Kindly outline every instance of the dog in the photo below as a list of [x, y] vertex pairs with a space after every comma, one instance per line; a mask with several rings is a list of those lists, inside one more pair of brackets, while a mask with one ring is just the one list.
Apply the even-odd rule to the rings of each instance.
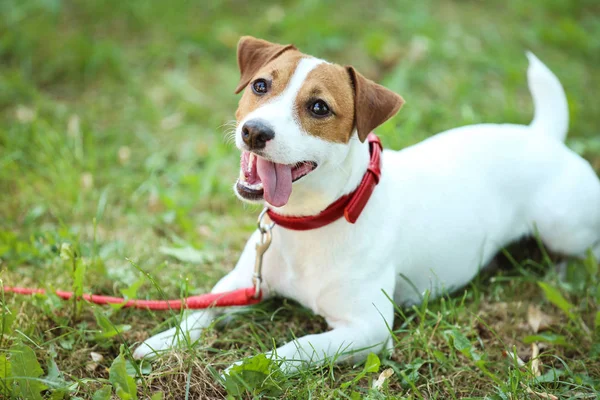
[[[569, 120], [566, 96], [557, 77], [533, 54], [529, 53], [528, 81], [536, 111], [531, 125], [481, 124], [451, 129], [401, 151], [381, 150], [373, 130], [396, 114], [405, 101], [399, 95], [367, 79], [351, 66], [344, 67], [302, 53], [292, 45], [281, 45], [250, 37], [242, 37], [238, 44], [237, 56], [241, 77], [235, 93], [243, 92], [236, 114], [235, 142], [241, 153], [240, 175], [233, 190], [242, 201], [265, 205], [274, 224], [271, 247], [264, 255], [262, 289], [264, 299], [276, 295], [292, 299], [325, 318], [331, 330], [301, 337], [266, 354], [277, 359], [285, 372], [334, 360], [360, 362], [370, 353], [390, 349], [395, 304], [402, 306], [420, 303], [427, 290], [432, 298], [463, 288], [505, 245], [536, 233], [551, 251], [574, 257], [583, 257], [589, 249], [600, 258], [600, 182], [590, 164], [564, 145]], [[179, 326], [149, 338], [135, 350], [134, 357], [143, 358], [171, 348], [185, 337], [194, 343], [222, 310], [210, 309], [188, 315]], [[223, 292], [251, 286], [259, 231], [253, 233], [234, 269], [217, 283], [212, 292]]]

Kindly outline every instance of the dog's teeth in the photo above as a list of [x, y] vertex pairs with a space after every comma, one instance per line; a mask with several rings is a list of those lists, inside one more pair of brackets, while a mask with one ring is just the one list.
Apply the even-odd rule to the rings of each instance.
[[247, 169], [247, 172], [251, 173], [250, 172], [252, 171], [252, 167], [255, 157], [256, 156], [252, 153], [250, 153], [248, 161]]
[[245, 180], [245, 176], [244, 172], [240, 167], [239, 179], [238, 177], [239, 181], [244, 182]]
[[263, 184], [260, 182], [253, 184], [251, 184], [244, 180], [239, 182], [240, 183], [245, 187], [252, 190], [258, 190], [263, 189]]

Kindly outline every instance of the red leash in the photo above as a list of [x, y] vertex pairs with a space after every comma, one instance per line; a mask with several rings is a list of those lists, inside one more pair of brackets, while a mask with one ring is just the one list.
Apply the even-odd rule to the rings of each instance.
[[[262, 220], [267, 211], [265, 207], [259, 216], [257, 224], [258, 228], [261, 233], [260, 240], [256, 245], [256, 257], [253, 278], [253, 286], [226, 292], [205, 294], [176, 300], [141, 300], [137, 299], [127, 300], [123, 298], [89, 294], [83, 294], [80, 298], [95, 304], [118, 304], [124, 307], [152, 310], [160, 310], [201, 309], [212, 307], [246, 306], [258, 303], [262, 300], [261, 282], [262, 278], [262, 257], [271, 244], [273, 224], [263, 225]], [[3, 292], [26, 295], [47, 293], [42, 289], [33, 289], [5, 286]], [[68, 300], [74, 297], [74, 292], [56, 291], [55, 294], [62, 299]]]
[[[267, 211], [265, 207], [259, 216], [257, 226], [261, 233], [260, 240], [256, 245], [256, 257], [253, 278], [253, 286], [231, 291], [219, 293], [212, 293], [189, 297], [184, 299], [170, 300], [141, 300], [137, 299], [127, 300], [123, 298], [90, 294], [83, 294], [80, 298], [95, 304], [118, 304], [124, 307], [152, 310], [160, 310], [201, 309], [212, 307], [246, 306], [258, 303], [262, 300], [261, 282], [262, 278], [262, 257], [271, 244], [273, 224], [263, 225], [262, 220]], [[4, 286], [4, 292], [26, 295], [37, 294], [45, 294], [46, 290]], [[74, 292], [56, 291], [55, 294], [62, 299], [68, 300], [74, 298]]]
[[[261, 291], [255, 298], [255, 287], [249, 287], [228, 292], [204, 294], [183, 299], [171, 300], [127, 300], [123, 298], [89, 294], [83, 294], [81, 298], [95, 304], [124, 304], [124, 307], [153, 310], [159, 310], [202, 309], [216, 307], [245, 306], [255, 304], [261, 301], [262, 295]], [[29, 289], [27, 288], [4, 286], [4, 292], [26, 295], [35, 294], [44, 294], [47, 292], [42, 289]], [[72, 299], [74, 295], [73, 292], [61, 291], [56, 291], [55, 294], [59, 297], [66, 300]]]

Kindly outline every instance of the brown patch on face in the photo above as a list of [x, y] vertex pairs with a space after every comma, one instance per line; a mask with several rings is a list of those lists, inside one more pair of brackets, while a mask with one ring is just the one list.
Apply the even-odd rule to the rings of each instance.
[[[288, 50], [275, 59], [262, 66], [250, 80], [239, 102], [236, 114], [236, 120], [239, 122], [248, 114], [273, 98], [279, 95], [285, 90], [300, 60], [306, 56], [296, 50]], [[268, 85], [268, 89], [267, 93], [260, 95], [256, 94], [250, 86], [256, 79], [263, 79], [267, 81]]]
[[[308, 75], [295, 100], [295, 108], [301, 125], [304, 131], [310, 134], [332, 142], [347, 143], [350, 139], [354, 125], [354, 94], [353, 87], [346, 69], [338, 65], [322, 63], [316, 66]], [[316, 117], [310, 110], [311, 105], [318, 100], [322, 100], [327, 104], [331, 113], [323, 117]]]

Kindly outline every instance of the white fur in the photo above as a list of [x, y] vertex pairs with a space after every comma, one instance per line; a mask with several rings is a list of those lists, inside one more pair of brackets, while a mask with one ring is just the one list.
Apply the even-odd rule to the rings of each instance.
[[[264, 296], [279, 295], [293, 299], [325, 317], [332, 330], [300, 338], [274, 350], [285, 370], [293, 370], [307, 363], [318, 363], [331, 358], [361, 360], [370, 352], [378, 352], [390, 345], [389, 327], [394, 323], [394, 307], [384, 293], [388, 294], [400, 305], [419, 303], [427, 289], [437, 296], [466, 285], [502, 247], [537, 230], [548, 249], [579, 257], [590, 247], [600, 257], [600, 183], [590, 165], [563, 144], [568, 118], [564, 93], [556, 77], [534, 55], [529, 55], [530, 63], [528, 77], [536, 108], [533, 125], [483, 124], [452, 129], [401, 151], [384, 150], [381, 180], [356, 224], [352, 225], [342, 219], [319, 229], [301, 232], [274, 227], [272, 244], [264, 259]], [[273, 124], [276, 136], [268, 149], [274, 161], [289, 162], [312, 160], [319, 162], [319, 168], [294, 184], [290, 202], [278, 211], [286, 213], [314, 214], [322, 210], [336, 198], [355, 189], [365, 171], [368, 160], [368, 146], [354, 138], [346, 145], [329, 143], [303, 133], [290, 107], [303, 78], [318, 61], [308, 58], [301, 62], [286, 92], [279, 98], [252, 113], [247, 118], [259, 116]], [[180, 329], [172, 329], [150, 338], [134, 352], [138, 358], [175, 346], [184, 331], [193, 342], [221, 310], [208, 310], [192, 314], [182, 322]], [[250, 286], [254, 261], [254, 246], [258, 238], [256, 231], [248, 242], [235, 268], [212, 289], [218, 292]]]
[[559, 140], [564, 141], [567, 135], [569, 118], [567, 100], [563, 89], [557, 77], [531, 52], [526, 52], [530, 63], [528, 70], [528, 80], [529, 86], [533, 99], [535, 111], [534, 118], [531, 124], [531, 128], [538, 131], [545, 131], [549, 134], [554, 136]]

